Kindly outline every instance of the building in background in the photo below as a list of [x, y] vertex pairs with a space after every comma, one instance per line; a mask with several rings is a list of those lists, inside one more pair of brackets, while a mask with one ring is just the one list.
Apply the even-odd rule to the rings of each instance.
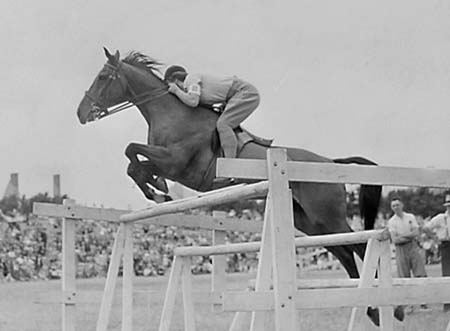
[[20, 197], [19, 188], [18, 173], [12, 173], [10, 177], [10, 180], [8, 184], [4, 193], [3, 198], [14, 196], [18, 198]]

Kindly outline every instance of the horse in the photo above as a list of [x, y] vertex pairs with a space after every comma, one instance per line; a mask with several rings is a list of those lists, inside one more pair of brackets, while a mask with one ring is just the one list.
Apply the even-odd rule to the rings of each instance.
[[[216, 124], [219, 114], [203, 106], [192, 108], [184, 104], [175, 96], [168, 92], [168, 87], [159, 70], [161, 63], [146, 55], [134, 50], [121, 60], [119, 50], [114, 55], [104, 48], [107, 61], [96, 77], [81, 101], [77, 110], [79, 122], [83, 124], [105, 117], [133, 105], [137, 107], [148, 124], [148, 135], [147, 144], [132, 142], [127, 147], [124, 154], [131, 161], [126, 172], [136, 183], [147, 199], [159, 201], [170, 199], [165, 179], [169, 179], [198, 191], [208, 191], [214, 187], [216, 161], [222, 154], [217, 138]], [[346, 220], [346, 196], [345, 185], [330, 183], [306, 183], [290, 182], [292, 192], [294, 221], [294, 227], [308, 235], [342, 233], [352, 231]], [[373, 229], [381, 196], [381, 185], [362, 185], [359, 194], [361, 216], [363, 217], [365, 229]], [[351, 278], [360, 278], [353, 252], [363, 259], [366, 247], [365, 243], [344, 246], [326, 247], [340, 261]], [[351, 157], [334, 160], [304, 149], [287, 147], [288, 160], [309, 162], [346, 163], [366, 164], [376, 166], [376, 163], [361, 157]], [[237, 158], [265, 159], [268, 146], [252, 140], [240, 147]], [[367, 313], [374, 324], [379, 325], [378, 308], [368, 307]], [[395, 309], [395, 316], [403, 321], [403, 309]], [[158, 194], [154, 188], [164, 193]]]

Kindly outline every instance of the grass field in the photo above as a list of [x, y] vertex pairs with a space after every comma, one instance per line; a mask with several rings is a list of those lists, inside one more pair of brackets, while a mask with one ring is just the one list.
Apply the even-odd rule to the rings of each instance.
[[[61, 306], [58, 302], [60, 294], [60, 281], [38, 281], [30, 282], [0, 283], [0, 331], [61, 330]], [[157, 330], [168, 276], [163, 277], [136, 278], [134, 284], [134, 312], [133, 321], [135, 330]], [[87, 280], [77, 280], [77, 330], [94, 330], [105, 279], [89, 279]], [[209, 305], [201, 292], [210, 290], [210, 275], [194, 276], [196, 322], [198, 330], [227, 330], [233, 317], [233, 313], [212, 313]], [[318, 310], [299, 311], [300, 326], [302, 331], [313, 330], [345, 330], [350, 316], [350, 309], [328, 309]], [[433, 331], [445, 330], [450, 314], [443, 313], [441, 305], [431, 305], [432, 311], [428, 312], [417, 312], [406, 316], [405, 323], [396, 323], [396, 330], [420, 331], [425, 330]], [[110, 322], [109, 330], [120, 330], [121, 312], [121, 289], [119, 284], [116, 291]], [[227, 278], [230, 289], [242, 289], [254, 275], [244, 274], [229, 274]], [[345, 277], [344, 271], [314, 271], [305, 275], [306, 278], [340, 278]], [[172, 326], [172, 330], [183, 330], [181, 295], [177, 301], [177, 307]], [[440, 272], [439, 266], [435, 265], [427, 268], [430, 276], [438, 276]], [[367, 331], [378, 329], [371, 327]]]

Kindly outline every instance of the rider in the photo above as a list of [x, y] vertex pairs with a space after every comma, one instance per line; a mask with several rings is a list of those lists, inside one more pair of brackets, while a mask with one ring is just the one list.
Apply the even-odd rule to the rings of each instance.
[[260, 97], [256, 88], [252, 85], [235, 76], [220, 77], [216, 76], [201, 74], [191, 74], [187, 73], [186, 69], [178, 65], [174, 65], [167, 68], [164, 78], [169, 85], [169, 91], [177, 96], [182, 102], [191, 107], [196, 107], [199, 105], [212, 106], [219, 103], [224, 105], [216, 124], [225, 158], [235, 158], [237, 153], [237, 140], [233, 130], [241, 124], [257, 107], [260, 101]]

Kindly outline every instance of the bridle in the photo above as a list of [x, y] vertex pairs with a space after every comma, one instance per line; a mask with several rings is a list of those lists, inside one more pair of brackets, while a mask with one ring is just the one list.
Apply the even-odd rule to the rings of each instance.
[[[153, 101], [169, 93], [167, 87], [161, 88], [156, 88], [150, 91], [139, 94], [134, 93], [132, 88], [125, 76], [121, 67], [121, 62], [117, 66], [106, 62], [105, 67], [111, 70], [110, 74], [108, 76], [107, 81], [100, 91], [97, 97], [87, 90], [85, 94], [92, 102], [92, 112], [95, 120], [100, 119], [126, 109]], [[105, 105], [103, 101], [103, 94], [106, 92], [108, 88], [116, 79], [118, 79], [124, 96], [129, 90], [131, 97], [127, 101], [110, 106]], [[125, 79], [125, 84], [120, 78], [121, 74]]]

